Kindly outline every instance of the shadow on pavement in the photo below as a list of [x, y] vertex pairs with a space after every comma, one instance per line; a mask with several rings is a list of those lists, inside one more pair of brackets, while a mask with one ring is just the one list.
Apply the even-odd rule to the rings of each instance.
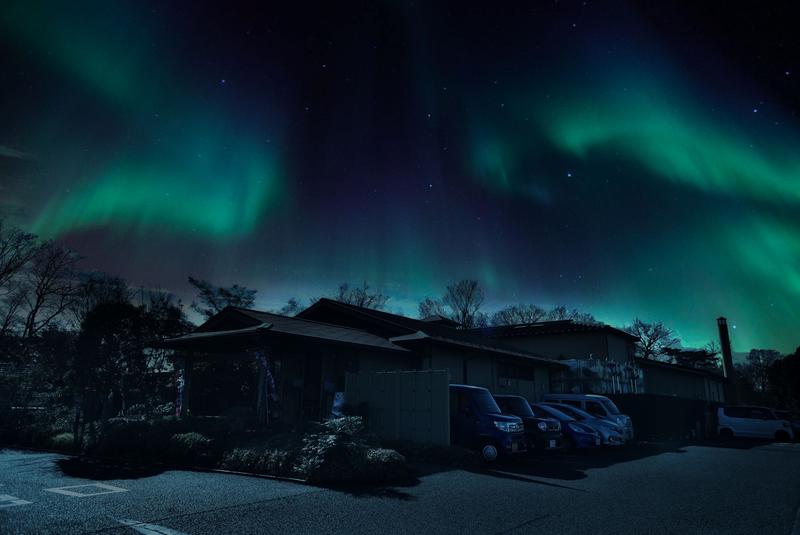
[[341, 492], [359, 498], [366, 498], [373, 497], [406, 501], [416, 500], [416, 497], [409, 493], [402, 490], [403, 487], [412, 487], [417, 485], [421, 482], [418, 478], [414, 477], [402, 481], [390, 482], [383, 484], [354, 484], [324, 485], [323, 487], [337, 492]]
[[637, 442], [616, 449], [606, 448], [595, 450], [580, 450], [572, 452], [536, 452], [502, 460], [492, 464], [478, 463], [462, 466], [413, 465], [418, 476], [453, 470], [463, 470], [478, 474], [541, 485], [563, 488], [583, 492], [579, 489], [553, 482], [552, 480], [569, 481], [576, 481], [586, 478], [588, 469], [600, 468], [666, 453], [685, 453], [684, 447], [693, 444], [689, 442], [671, 442], [667, 443]]
[[708, 447], [745, 450], [777, 443], [777, 442], [770, 440], [743, 438], [732, 438], [728, 439], [716, 438], [715, 439], [707, 442], [703, 442], [702, 445]]
[[135, 464], [136, 463], [108, 461], [93, 459], [74, 457], [73, 458], [57, 459], [55, 463], [59, 471], [65, 475], [72, 477], [96, 480], [129, 479], [136, 479], [150, 477], [162, 473], [164, 469], [156, 466]]
[[595, 450], [580, 450], [572, 452], [533, 453], [519, 460], [511, 459], [497, 467], [505, 472], [510, 472], [518, 476], [539, 477], [569, 481], [587, 478], [586, 470], [606, 467], [621, 463], [633, 461], [665, 453], [685, 453], [684, 447], [689, 444], [684, 442], [668, 443], [649, 443], [639, 442], [616, 448], [606, 448]]

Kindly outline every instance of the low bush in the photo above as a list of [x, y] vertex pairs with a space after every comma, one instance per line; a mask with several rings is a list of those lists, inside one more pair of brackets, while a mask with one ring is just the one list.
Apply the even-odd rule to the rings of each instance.
[[108, 457], [131, 457], [135, 458], [148, 457], [150, 437], [152, 429], [151, 421], [128, 418], [112, 418], [103, 423], [97, 422], [90, 425], [86, 434], [85, 453]]
[[47, 444], [48, 448], [59, 451], [70, 453], [74, 451], [75, 445], [74, 434], [70, 432], [64, 432], [53, 436], [48, 439]]
[[[248, 434], [230, 435], [232, 418], [180, 418], [168, 416], [149, 420], [135, 417], [110, 418], [104, 422], [94, 422], [86, 426], [83, 435], [81, 452], [89, 456], [146, 461], [167, 461], [190, 466], [219, 467], [230, 470], [304, 479], [312, 483], [379, 482], [404, 478], [408, 475], [405, 456], [393, 449], [381, 448], [377, 437], [365, 432], [363, 419], [355, 415], [317, 423], [307, 423], [291, 432], [274, 433], [268, 436]], [[20, 444], [51, 448], [67, 452], [73, 451], [74, 435], [62, 429], [55, 429], [52, 424], [33, 423], [19, 429], [14, 441]]]
[[303, 438], [302, 446], [294, 465], [294, 474], [315, 483], [352, 482], [374, 482], [403, 477], [407, 475], [404, 457], [395, 451], [377, 448], [375, 437], [365, 433], [363, 419], [357, 416], [350, 416], [312, 425]]
[[217, 461], [213, 446], [213, 441], [204, 435], [194, 432], [184, 433], [175, 434], [170, 437], [167, 450], [170, 460], [177, 463], [198, 466], [212, 466]]
[[263, 449], [237, 448], [226, 453], [220, 463], [220, 467], [227, 470], [247, 472], [287, 477], [292, 476], [293, 472], [291, 464], [291, 456], [289, 451], [276, 449]]

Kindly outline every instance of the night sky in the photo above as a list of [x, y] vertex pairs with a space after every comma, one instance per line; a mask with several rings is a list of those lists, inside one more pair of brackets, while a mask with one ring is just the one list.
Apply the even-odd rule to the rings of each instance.
[[367, 281], [392, 296], [387, 309], [415, 315], [419, 298], [440, 295], [445, 285], [463, 277], [478, 278], [486, 289], [488, 310], [509, 303], [565, 304], [594, 313], [598, 319], [620, 326], [638, 316], [672, 325], [687, 345], [700, 346], [715, 337], [717, 315], [728, 316], [736, 352], [764, 346], [790, 352], [800, 343], [800, 37], [798, 13], [766, 1], [732, 10], [734, 4], [643, 2], [459, 2], [448, 5], [429, 2], [327, 2], [325, 6], [232, 7], [232, 3], [142, 2], [52, 3], [4, 1], [0, 11], [0, 212], [42, 237], [59, 239], [86, 257], [82, 267], [120, 274], [135, 284], [159, 286], [191, 300], [187, 275], [258, 288], [260, 308], [278, 308], [288, 298], [330, 294], [341, 281]]

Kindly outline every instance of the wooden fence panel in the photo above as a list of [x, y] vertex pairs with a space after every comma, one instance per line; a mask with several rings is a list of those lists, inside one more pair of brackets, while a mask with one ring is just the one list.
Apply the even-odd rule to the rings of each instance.
[[447, 370], [428, 370], [424, 371], [401, 371], [360, 374], [347, 374], [346, 381], [345, 401], [348, 405], [358, 406], [365, 402], [367, 410], [367, 425], [370, 430], [383, 438], [446, 445], [450, 444], [449, 397], [449, 376]]

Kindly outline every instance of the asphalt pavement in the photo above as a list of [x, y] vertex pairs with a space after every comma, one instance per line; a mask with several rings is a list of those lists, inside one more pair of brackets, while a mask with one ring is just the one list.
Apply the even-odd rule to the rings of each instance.
[[0, 533], [52, 534], [97, 533], [184, 535], [255, 533], [488, 533], [739, 533], [800, 534], [800, 444], [773, 444], [734, 442], [708, 445], [650, 444], [630, 445], [621, 450], [538, 456], [471, 470], [416, 465], [418, 477], [400, 486], [325, 488], [245, 476], [82, 461], [62, 455], [0, 449]]

